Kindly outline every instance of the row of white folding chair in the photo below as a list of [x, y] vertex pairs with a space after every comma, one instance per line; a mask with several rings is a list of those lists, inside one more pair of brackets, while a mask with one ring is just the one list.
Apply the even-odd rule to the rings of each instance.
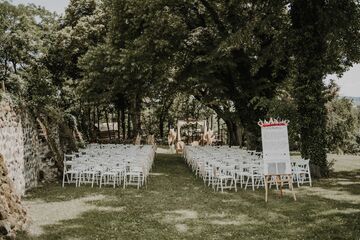
[[[250, 185], [251, 185], [254, 191], [255, 184], [258, 187], [264, 185], [262, 171], [263, 173], [262, 164], [262, 154], [258, 152], [252, 151], [248, 151], [246, 155], [241, 152], [241, 156], [249, 156], [247, 157], [250, 162], [260, 160], [260, 166], [252, 165], [250, 170], [242, 170], [237, 176], [247, 177], [246, 181], [245, 188]], [[298, 185], [306, 183], [312, 184], [309, 164], [309, 160], [299, 160], [295, 161], [292, 161], [292, 170], [294, 182], [296, 182]], [[208, 155], [200, 155], [205, 153], [202, 151], [201, 154], [195, 152], [195, 151], [200, 149], [191, 149], [187, 149], [189, 153], [186, 157], [186, 160], [189, 165], [193, 165], [195, 161], [197, 165], [195, 169], [199, 170], [199, 162], [198, 158], [204, 158], [212, 156], [215, 157], [221, 157], [223, 153], [217, 153], [211, 154], [211, 149], [207, 152], [209, 150], [204, 148], [199, 150], [205, 150]], [[207, 170], [204, 179], [207, 180], [209, 179], [209, 170]], [[191, 159], [192, 155], [195, 155], [195, 160]], [[240, 180], [241, 186], [243, 181]], [[226, 155], [231, 155], [230, 153]]]
[[291, 162], [292, 168], [292, 172], [293, 180], [296, 184], [297, 182], [298, 187], [302, 184], [309, 183], [310, 186], [312, 186], [311, 172], [310, 169], [310, 160], [300, 159], [295, 160], [293, 158]]
[[[98, 165], [89, 165], [89, 161], [87, 164], [65, 162], [65, 166], [63, 180], [63, 187], [66, 182], [71, 183], [75, 183], [76, 186], [80, 186], [82, 184], [91, 183], [92, 188], [95, 183], [101, 186], [104, 184], [111, 184], [115, 187], [116, 184], [120, 185], [123, 180], [125, 188], [128, 182], [125, 177], [133, 174], [134, 172], [135, 164], [127, 165], [123, 164], [113, 165], [115, 164], [108, 165], [104, 164]], [[145, 178], [147, 175], [147, 171], [145, 171], [143, 166], [139, 164], [136, 164], [136, 173], [140, 174], [142, 178], [140, 179], [136, 179], [138, 182], [138, 186], [145, 183]], [[71, 169], [68, 169], [68, 166], [71, 166]], [[141, 169], [141, 171], [138, 170]]]
[[[205, 184], [207, 181], [209, 185], [212, 184], [214, 188], [214, 183], [217, 183], [217, 188], [224, 188], [222, 181], [226, 179], [230, 180], [230, 189], [235, 176], [235, 181], [240, 183], [242, 188], [243, 181], [245, 176], [247, 179], [245, 186], [246, 188], [249, 184], [250, 178], [254, 190], [256, 180], [258, 183], [258, 185], [263, 184], [262, 175], [260, 175], [261, 171], [257, 165], [251, 165], [244, 169], [239, 167], [239, 159], [236, 158], [240, 155], [235, 156], [237, 157], [232, 156], [227, 152], [224, 157], [224, 153], [215, 152], [212, 154], [208, 152], [204, 149], [197, 149], [201, 151], [200, 153], [193, 149], [188, 149], [185, 152], [187, 164], [191, 165], [196, 175], [202, 175]], [[214, 169], [213, 163], [204, 159], [212, 157], [214, 162], [217, 159], [222, 159], [222, 162]], [[237, 151], [233, 151], [233, 153], [238, 153]], [[194, 157], [191, 155], [196, 155]]]
[[[101, 158], [94, 158], [87, 156], [81, 156], [73, 159], [72, 164], [72, 168], [71, 172], [77, 179], [76, 185], [79, 186], [82, 184], [89, 183], [93, 186], [95, 182], [101, 185], [101, 177], [104, 172], [108, 172], [110, 168], [111, 169], [119, 169], [119, 166], [124, 165], [123, 163], [116, 161], [116, 159], [110, 158], [104, 163]], [[69, 165], [69, 162], [66, 162], [66, 165]]]
[[[95, 164], [101, 160], [94, 157], [79, 155], [77, 158], [73, 155], [66, 155], [65, 158], [64, 170], [63, 183], [63, 187], [66, 179], [70, 183], [75, 183], [78, 187], [82, 183], [91, 183], [93, 187], [95, 181], [100, 180], [100, 185], [103, 179], [102, 176], [99, 180], [99, 175], [101, 176], [101, 172], [105, 171], [105, 175], [114, 176], [114, 170], [108, 171], [110, 170], [104, 170], [103, 166], [98, 166]], [[146, 163], [144, 168], [142, 165], [142, 175], [145, 176], [141, 179], [143, 184], [145, 182], [145, 178], [148, 174], [149, 169], [150, 169], [149, 165], [152, 163], [151, 159], [149, 159], [145, 161]], [[118, 159], [111, 159], [111, 155], [109, 160], [113, 160], [112, 162], [113, 168], [116, 168], [114, 164], [118, 163]], [[145, 156], [149, 157], [149, 154], [143, 154], [142, 159]], [[118, 180], [119, 178], [114, 179], [114, 187], [115, 185], [115, 180]], [[126, 184], [124, 179], [124, 188]], [[69, 169], [72, 165], [73, 169]], [[70, 156], [71, 160], [68, 159]]]

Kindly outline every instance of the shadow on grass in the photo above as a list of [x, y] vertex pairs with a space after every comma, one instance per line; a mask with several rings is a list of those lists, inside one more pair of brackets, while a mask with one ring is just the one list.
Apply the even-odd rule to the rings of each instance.
[[[44, 226], [44, 234], [38, 236], [30, 236], [25, 233], [19, 233], [19, 239], [111, 239], [239, 239], [243, 238], [260, 239], [357, 239], [360, 235], [360, 205], [309, 195], [304, 191], [298, 191], [298, 201], [294, 202], [290, 194], [286, 194], [284, 198], [279, 199], [276, 191], [271, 191], [269, 204], [264, 202], [264, 190], [253, 191], [240, 189], [239, 192], [218, 193], [203, 184], [202, 180], [196, 179], [191, 171], [184, 163], [181, 157], [174, 155], [164, 155], [159, 154], [157, 158], [152, 172], [162, 174], [151, 176], [147, 189], [118, 189], [106, 188], [102, 189], [85, 187], [77, 188], [70, 186], [63, 189], [59, 186], [50, 185], [31, 191], [29, 199], [41, 199], [48, 202], [57, 201], [66, 201], [94, 194], [101, 194], [106, 196], [105, 200], [94, 201], [90, 203], [100, 207], [124, 207], [124, 211], [118, 212], [90, 210], [73, 219], [65, 220], [53, 225]], [[329, 180], [315, 182], [315, 187], [330, 189], [340, 188], [353, 194], [358, 193], [358, 187], [354, 190], [352, 185], [337, 185]], [[335, 178], [344, 178], [358, 181], [356, 173], [339, 173]]]
[[332, 174], [331, 178], [327, 179], [323, 179], [319, 181], [318, 182], [317, 184], [325, 188], [330, 189], [335, 189], [338, 191], [342, 191], [355, 195], [360, 195], [360, 170], [357, 170], [353, 171], [348, 171], [336, 172]]

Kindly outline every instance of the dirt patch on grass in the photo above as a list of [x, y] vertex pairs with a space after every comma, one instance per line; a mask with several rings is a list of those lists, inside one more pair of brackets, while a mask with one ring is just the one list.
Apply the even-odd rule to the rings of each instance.
[[188, 210], [176, 210], [172, 211], [166, 211], [164, 212], [165, 216], [163, 217], [162, 221], [166, 223], [174, 223], [183, 222], [187, 220], [191, 220], [196, 219], [198, 218], [198, 214], [196, 211]]
[[167, 174], [163, 173], [151, 173], [148, 175], [153, 176], [169, 176]]
[[68, 201], [56, 202], [45, 202], [41, 200], [31, 201], [23, 201], [29, 210], [31, 222], [28, 230], [31, 235], [39, 236], [43, 233], [43, 227], [47, 225], [51, 225], [56, 224], [64, 220], [68, 220], [73, 219], [79, 216], [85, 212], [94, 210], [103, 211], [119, 212], [124, 210], [124, 207], [115, 208], [111, 207], [100, 207], [92, 204], [89, 202], [104, 200], [106, 197], [102, 195], [95, 195], [86, 197], [72, 200]]
[[360, 199], [359, 195], [354, 195], [347, 191], [342, 191], [339, 189], [326, 189], [319, 187], [305, 187], [300, 190], [306, 192], [306, 194], [311, 195], [313, 195], [328, 199], [333, 200], [350, 203], [353, 204], [360, 204]]
[[247, 201], [243, 199], [224, 199], [220, 201], [226, 205], [233, 205], [235, 204], [243, 206], [252, 207], [253, 203]]
[[239, 200], [233, 199], [225, 199], [227, 200], [223, 199], [225, 200], [220, 200], [224, 203], [228, 203], [239, 202]]
[[150, 191], [150, 193], [158, 195], [159, 194], [161, 194], [161, 192], [157, 191]]
[[226, 215], [223, 211], [222, 213], [218, 213], [212, 214], [209, 215], [210, 218], [223, 218], [227, 217], [227, 213]]
[[317, 215], [319, 215], [324, 216], [336, 214], [351, 214], [360, 213], [360, 209], [357, 209], [349, 208], [347, 209], [333, 209], [322, 212]]
[[185, 224], [176, 224], [175, 227], [178, 232], [182, 233], [186, 233], [188, 230], [188, 226]]
[[281, 220], [288, 219], [288, 217], [282, 214], [276, 212], [270, 211], [269, 210], [266, 214], [266, 217], [264, 217], [270, 221], [276, 221]]
[[213, 220], [209, 222], [214, 225], [233, 225], [237, 226], [242, 225], [242, 223], [238, 221], [232, 220]]
[[348, 181], [340, 181], [335, 184], [346, 186], [351, 185], [360, 185], [360, 182]]
[[217, 218], [210, 221], [210, 224], [217, 225], [232, 225], [237, 226], [249, 224], [254, 224], [257, 222], [251, 218], [247, 215], [245, 214], [241, 214], [236, 216], [232, 216], [222, 213], [218, 213], [220, 214], [213, 214], [209, 216], [212, 218]]

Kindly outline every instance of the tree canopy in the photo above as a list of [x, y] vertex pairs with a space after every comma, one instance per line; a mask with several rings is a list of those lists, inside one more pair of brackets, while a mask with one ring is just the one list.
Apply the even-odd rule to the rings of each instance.
[[[171, 126], [180, 118], [209, 118], [213, 115], [227, 127], [229, 144], [256, 148], [260, 147], [260, 130], [256, 123], [260, 119], [271, 117], [287, 118], [291, 120], [290, 137], [292, 148], [301, 151], [304, 158], [310, 158], [312, 163], [320, 168], [322, 176], [328, 174], [326, 151], [337, 148], [345, 148], [344, 139], [357, 138], [339, 132], [355, 132], [358, 126], [355, 120], [356, 114], [348, 101], [328, 97], [329, 88], [322, 81], [329, 74], [341, 74], [360, 59], [359, 39], [360, 35], [360, 7], [357, 0], [329, 0], [314, 1], [306, 0], [278, 1], [258, 0], [254, 1], [216, 0], [71, 0], [64, 16], [57, 16], [33, 5], [14, 6], [4, 0], [0, 4], [1, 32], [0, 39], [1, 78], [10, 91], [27, 100], [37, 114], [46, 114], [49, 105], [59, 113], [75, 115], [80, 121], [80, 127], [90, 142], [99, 137], [95, 127], [105, 120], [109, 129], [110, 122], [118, 122], [117, 138], [109, 133], [109, 139], [132, 139], [138, 134], [156, 133], [163, 140], [165, 129]], [[347, 127], [337, 120], [345, 117], [352, 127]], [[337, 138], [344, 140], [340, 145], [334, 143]], [[344, 112], [337, 111], [338, 106], [344, 107]]]

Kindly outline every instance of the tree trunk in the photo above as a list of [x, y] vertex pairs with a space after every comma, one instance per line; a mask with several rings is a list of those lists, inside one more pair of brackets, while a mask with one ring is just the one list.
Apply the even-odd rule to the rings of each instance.
[[131, 119], [133, 127], [133, 137], [135, 137], [139, 134], [141, 134], [141, 109], [142, 105], [140, 96], [137, 95], [134, 99], [131, 110]]
[[[87, 126], [86, 129], [87, 129], [86, 133], [87, 139], [91, 139], [92, 135], [92, 131], [91, 124], [92, 126], [91, 122], [92, 124], [91, 117], [91, 108], [88, 104], [87, 108], [88, 112], [88, 120], [86, 124], [84, 124], [83, 117], [81, 117], [81, 120], [82, 124], [80, 125], [85, 126], [83, 125]], [[84, 129], [83, 127], [82, 129]]]
[[114, 136], [114, 141], [116, 138], [115, 131], [115, 127], [114, 114], [114, 110], [112, 110], [111, 115], [112, 128], [112, 132], [111, 133], [113, 138]]
[[165, 139], [164, 138], [164, 120], [162, 116], [159, 120], [159, 132], [161, 140]]
[[[300, 138], [301, 146], [301, 154], [303, 158], [310, 159], [310, 163], [319, 167], [322, 176], [328, 176], [329, 172], [326, 151], [326, 114], [325, 101], [321, 89], [325, 88], [323, 87], [322, 77], [317, 77], [315, 76], [307, 78], [304, 76], [299, 76], [296, 84], [298, 88], [302, 88], [302, 87], [306, 81], [306, 90], [302, 90], [301, 93], [296, 94], [296, 101], [298, 106], [301, 140]], [[310, 99], [309, 96], [313, 96]]]
[[222, 135], [220, 123], [220, 118], [221, 117], [217, 116], [217, 121], [218, 135], [218, 140], [220, 140], [222, 146], [223, 143], [223, 140]]
[[92, 141], [94, 141], [96, 137], [96, 130], [95, 132], [96, 128], [95, 129], [96, 121], [96, 109], [94, 105], [93, 112], [93, 120], [92, 118], [93, 122], [89, 124], [93, 125], [91, 127], [91, 137]]
[[97, 112], [97, 124], [98, 128], [97, 137], [99, 140], [100, 136], [100, 132], [101, 134], [100, 129], [100, 111], [98, 107], [96, 108]]
[[[43, 133], [49, 148], [53, 154], [55, 162], [55, 166], [57, 167], [59, 172], [62, 173], [64, 164], [63, 161], [63, 153], [61, 150], [61, 146], [58, 146], [58, 145], [47, 121], [46, 118], [43, 118], [39, 117], [36, 119]], [[72, 147], [68, 150], [75, 151], [77, 150], [76, 144], [73, 137], [72, 132], [64, 122], [65, 121], [61, 121], [60, 123], [59, 134], [60, 145], [63, 145], [63, 148], [67, 148], [65, 146], [65, 144], [67, 144]], [[69, 139], [65, 140], [67, 141], [62, 141], [63, 139], [61, 135], [62, 134]]]
[[123, 140], [125, 140], [126, 136], [126, 119], [125, 112], [125, 108], [123, 108], [125, 107], [121, 108], [121, 118], [122, 132]]
[[297, 0], [292, 2], [291, 11], [291, 17], [293, 24], [293, 32], [300, 33], [298, 41], [294, 43], [294, 54], [297, 64], [297, 77], [295, 83], [295, 100], [298, 110], [301, 140], [301, 154], [303, 158], [309, 159], [313, 169], [320, 169], [321, 176], [329, 176], [329, 168], [327, 160], [326, 137], [326, 112], [323, 80], [328, 70], [324, 66], [324, 59], [328, 53], [326, 47], [328, 46], [323, 27], [320, 23], [324, 21], [322, 13], [326, 1], [307, 1]]
[[129, 112], [131, 111], [129, 110], [128, 109], [127, 122], [127, 139], [131, 139], [132, 138], [131, 133], [131, 117]]
[[108, 134], [109, 141], [111, 141], [112, 140], [111, 135], [109, 122], [108, 113], [106, 109], [105, 110], [105, 118], [107, 126]]
[[120, 116], [121, 114], [120, 109], [117, 109], [117, 134], [118, 140], [120, 143], [121, 135], [120, 128], [121, 120], [120, 122], [121, 116]]
[[243, 140], [242, 142], [243, 136], [243, 129], [240, 124], [241, 123], [230, 120], [224, 120], [226, 124], [228, 132], [229, 138], [229, 145], [234, 146], [243, 146]]

